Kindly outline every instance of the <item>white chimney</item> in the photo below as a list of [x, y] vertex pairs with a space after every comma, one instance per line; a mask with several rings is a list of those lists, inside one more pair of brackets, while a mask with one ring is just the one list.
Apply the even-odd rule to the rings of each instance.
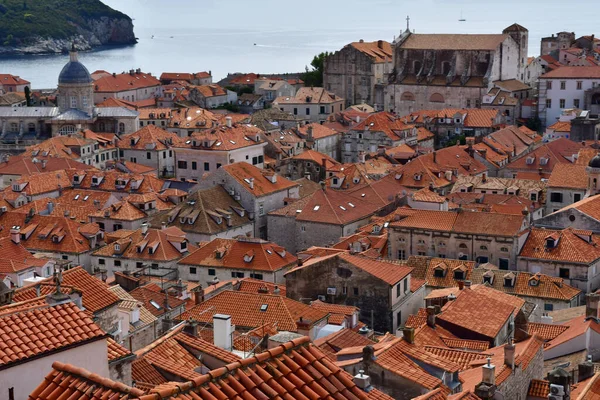
[[226, 122], [226, 126], [229, 128], [233, 127], [232, 126], [232, 117], [228, 116], [225, 118]]
[[148, 223], [143, 223], [141, 226], [141, 233], [144, 235], [146, 235], [148, 231]]
[[487, 384], [490, 385], [495, 385], [495, 367], [491, 362], [491, 358], [487, 357], [487, 364], [485, 364], [482, 368], [482, 382]]
[[364, 373], [364, 370], [360, 370], [358, 376], [357, 374], [354, 378], [354, 382], [361, 390], [366, 391], [371, 385], [370, 377]]
[[13, 226], [10, 231], [11, 239], [15, 244], [19, 244], [20, 242], [20, 226]]
[[546, 324], [553, 324], [553, 317], [551, 316], [547, 313], [543, 313], [541, 317], [541, 323]]
[[250, 178], [249, 181], [249, 185], [250, 189], [254, 189], [254, 178]]
[[213, 327], [214, 343], [215, 345], [228, 351], [231, 351], [232, 347], [232, 331], [231, 316], [227, 315], [219, 314], [215, 314], [213, 317]]
[[512, 369], [514, 369], [515, 363], [515, 352], [516, 348], [514, 344], [512, 343], [512, 339], [509, 339], [509, 341], [504, 347], [504, 356], [505, 364], [511, 368]]

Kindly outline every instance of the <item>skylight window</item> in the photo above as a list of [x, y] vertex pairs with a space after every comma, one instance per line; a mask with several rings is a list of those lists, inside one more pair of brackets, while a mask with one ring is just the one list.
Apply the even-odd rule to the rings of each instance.
[[318, 211], [320, 208], [320, 206], [318, 205], [316, 205], [313, 210], [314, 211]]
[[272, 254], [272, 251], [269, 249], [268, 249], [265, 251], [269, 254]]
[[221, 145], [223, 143], [221, 142], [217, 142], [216, 145], [217, 147]]
[[149, 300], [150, 304], [158, 310], [162, 309], [162, 307], [155, 301], [153, 300]]
[[338, 207], [344, 211], [346, 211], [346, 208], [342, 206], [340, 206]]
[[268, 308], [268, 304], [262, 304], [260, 308], [261, 313], [262, 312], [266, 312]]
[[231, 140], [229, 140], [230, 143], [234, 145], [236, 144], [236, 142]]
[[83, 201], [87, 201], [89, 199], [89, 195], [86, 195], [83, 199]]
[[356, 206], [352, 203], [348, 203], [350, 207], [354, 208]]
[[252, 183], [251, 182], [248, 178], [244, 178], [244, 181], [248, 184]]
[[80, 197], [80, 196], [78, 193], [74, 198], [74, 200], [78, 200]]

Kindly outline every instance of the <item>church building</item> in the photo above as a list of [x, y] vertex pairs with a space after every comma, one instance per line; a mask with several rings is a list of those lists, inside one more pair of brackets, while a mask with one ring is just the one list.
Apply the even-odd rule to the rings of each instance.
[[70, 54], [70, 60], [61, 71], [58, 81], [57, 107], [0, 107], [0, 140], [6, 143], [25, 140], [45, 139], [52, 136], [65, 135], [88, 129], [98, 132], [125, 134], [137, 131], [139, 124], [139, 112], [123, 107], [95, 107], [94, 100], [94, 82], [87, 68], [78, 61], [77, 51], [73, 48]]
[[395, 112], [399, 115], [407, 115], [414, 111], [424, 109], [467, 108], [480, 107], [483, 96], [500, 82], [523, 79], [524, 70], [527, 63], [528, 37], [528, 30], [517, 24], [511, 25], [500, 34], [417, 34], [410, 31], [407, 17], [407, 29], [393, 43], [393, 60], [392, 71], [389, 75], [389, 83], [382, 91], [386, 110]]

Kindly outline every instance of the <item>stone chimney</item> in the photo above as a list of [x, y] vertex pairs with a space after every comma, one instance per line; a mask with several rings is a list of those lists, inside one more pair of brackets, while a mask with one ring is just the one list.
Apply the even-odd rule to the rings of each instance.
[[491, 362], [491, 358], [488, 358], [487, 364], [482, 367], [482, 381], [475, 388], [475, 393], [480, 399], [485, 400], [490, 400], [494, 398], [495, 393], [496, 389], [495, 380], [495, 366]]
[[307, 128], [307, 141], [313, 141], [313, 128], [310, 124]]
[[431, 306], [428, 306], [426, 310], [427, 314], [427, 325], [431, 328], [435, 328], [436, 324], [436, 318], [435, 307]]
[[504, 361], [505, 365], [506, 365], [512, 369], [514, 369], [515, 363], [515, 352], [516, 348], [512, 341], [512, 338], [509, 338], [509, 342], [504, 346]]
[[232, 117], [228, 116], [225, 118], [226, 122], [226, 126], [229, 128], [233, 127], [232, 126]]
[[183, 329], [184, 332], [192, 336], [197, 337], [199, 336], [199, 325], [197, 321], [191, 318], [187, 320], [185, 325]]
[[598, 320], [598, 306], [600, 299], [600, 295], [596, 293], [591, 293], [586, 295], [586, 310], [585, 319], [588, 320], [592, 318]]
[[19, 244], [20, 242], [20, 226], [14, 226], [10, 229], [10, 233], [11, 239], [15, 244]]
[[491, 358], [489, 357], [487, 358], [487, 362], [482, 368], [482, 382], [487, 384], [490, 385], [495, 385], [495, 367], [491, 362]]
[[148, 231], [148, 223], [143, 223], [141, 226], [141, 233], [144, 235], [146, 235]]
[[578, 379], [577, 377], [578, 382], [580, 382], [589, 378], [593, 376], [595, 372], [594, 371], [594, 365], [592, 361], [591, 356], [588, 356], [586, 361], [578, 365]]
[[410, 344], [413, 344], [415, 339], [415, 332], [414, 328], [410, 327], [405, 327], [402, 329], [403, 333], [403, 337], [406, 342]]
[[275, 295], [279, 295], [281, 294], [281, 290], [280, 290], [279, 286], [275, 286], [274, 291], [273, 289], [273, 294]]
[[231, 316], [227, 315], [219, 314], [215, 314], [213, 318], [214, 344], [230, 352], [232, 348], [232, 333], [233, 333], [231, 321]]
[[465, 280], [464, 282], [464, 286], [465, 288], [469, 288], [470, 290], [472, 282], [469, 280]]

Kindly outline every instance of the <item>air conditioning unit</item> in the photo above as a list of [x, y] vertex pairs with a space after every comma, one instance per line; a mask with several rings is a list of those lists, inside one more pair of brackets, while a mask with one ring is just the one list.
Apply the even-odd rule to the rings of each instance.
[[318, 295], [317, 298], [318, 296], [318, 300], [325, 302], [326, 300], [326, 296], [324, 295]]
[[556, 396], [558, 399], [562, 399], [565, 394], [564, 386], [552, 384], [550, 386], [550, 394]]

